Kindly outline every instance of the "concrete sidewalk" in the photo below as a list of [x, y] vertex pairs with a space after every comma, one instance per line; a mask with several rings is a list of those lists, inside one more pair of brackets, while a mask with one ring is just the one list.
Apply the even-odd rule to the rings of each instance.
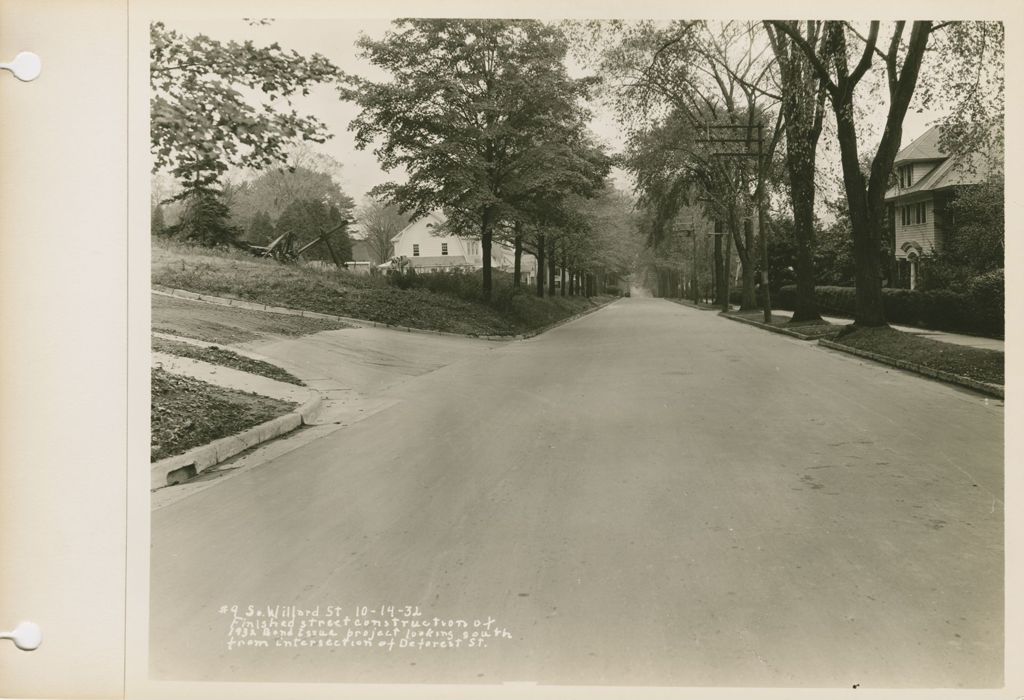
[[[937, 341], [982, 349], [1004, 351], [1004, 340], [960, 334], [900, 325], [890, 324], [892, 328], [904, 332], [929, 338]], [[853, 319], [822, 315], [823, 319], [837, 325], [844, 325], [852, 323]], [[793, 311], [778, 310], [772, 309], [773, 316], [781, 316], [791, 319]]]
[[[155, 510], [214, 485], [214, 479], [230, 478], [344, 427], [351, 426], [393, 405], [395, 400], [379, 397], [385, 389], [465, 359], [484, 354], [501, 345], [479, 339], [439, 335], [402, 333], [382, 328], [349, 328], [296, 337], [268, 337], [244, 343], [211, 343], [159, 332], [153, 336], [201, 347], [216, 346], [278, 366], [302, 380], [307, 386], [301, 387], [235, 369], [160, 352], [152, 352], [153, 366], [229, 389], [251, 392], [316, 408], [303, 413], [301, 423], [307, 429], [267, 444], [263, 443], [288, 431], [274, 432], [244, 447], [260, 446], [238, 458], [236, 446], [226, 456], [218, 453], [214, 461], [197, 462], [200, 478], [162, 489], [168, 471], [192, 460], [191, 452], [163, 460], [154, 467], [152, 506]], [[229, 459], [227, 470], [220, 465]]]
[[153, 351], [152, 356], [152, 365], [171, 373], [197, 379], [222, 388], [254, 393], [280, 400], [301, 403], [312, 398], [316, 392], [308, 387], [304, 387], [236, 369], [167, 353]]

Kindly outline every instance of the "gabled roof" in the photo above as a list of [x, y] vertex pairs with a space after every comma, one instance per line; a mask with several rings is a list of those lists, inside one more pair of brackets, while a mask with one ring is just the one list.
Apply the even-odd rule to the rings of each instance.
[[915, 194], [958, 186], [971, 185], [983, 183], [997, 167], [984, 152], [974, 152], [965, 156], [945, 159], [920, 180], [909, 187], [901, 187], [897, 184], [886, 192], [885, 199], [890, 200]]
[[949, 158], [939, 148], [939, 126], [933, 126], [898, 153], [894, 161], [894, 168], [908, 163], [934, 161], [935, 165], [927, 174], [909, 187], [900, 187], [898, 183], [886, 192], [884, 200], [890, 200], [915, 194], [958, 186], [980, 184], [1001, 167], [999, 162], [984, 151], [974, 151], [970, 153]]
[[894, 165], [917, 161], [940, 160], [948, 157], [939, 149], [940, 130], [938, 126], [933, 126], [896, 154]]
[[428, 225], [432, 224], [436, 226], [444, 224], [445, 220], [439, 212], [432, 212], [423, 217], [412, 221], [390, 240], [393, 242], [398, 242], [408, 230], [418, 226], [424, 219], [429, 219], [431, 220]]

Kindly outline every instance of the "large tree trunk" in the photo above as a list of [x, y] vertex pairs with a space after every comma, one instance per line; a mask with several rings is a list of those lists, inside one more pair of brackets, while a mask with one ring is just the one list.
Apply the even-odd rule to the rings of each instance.
[[[814, 209], [816, 152], [824, 114], [825, 89], [805, 54], [793, 48], [789, 36], [771, 30], [772, 24], [766, 21], [773, 50], [779, 63], [784, 97], [782, 102], [787, 148], [786, 164], [790, 182], [791, 204], [794, 220], [796, 296], [792, 321], [810, 321], [820, 319], [815, 296], [816, 277], [813, 259], [815, 247]], [[813, 46], [817, 44], [821, 24], [814, 21], [806, 21], [804, 35]], [[794, 22], [791, 26], [798, 32], [801, 24]]]
[[755, 248], [753, 229], [751, 221], [745, 219], [742, 223], [743, 233], [743, 241], [739, 239], [738, 226], [732, 225], [732, 232], [741, 264], [742, 278], [741, 302], [740, 311], [754, 310], [758, 308], [756, 293], [756, 278], [753, 252]]
[[520, 279], [521, 275], [521, 264], [523, 251], [522, 246], [522, 224], [517, 221], [515, 225], [514, 248], [514, 272], [513, 289], [519, 289], [521, 285]]
[[[888, 243], [888, 262], [886, 285], [888, 287], [894, 287], [898, 286], [897, 279], [897, 263], [895, 239], [895, 212], [894, 205], [889, 204], [885, 206], [885, 225], [886, 239]], [[936, 197], [936, 207], [938, 207], [938, 197]]]
[[555, 292], [556, 262], [555, 240], [550, 240], [548, 247], [548, 296], [554, 296]]
[[837, 123], [837, 132], [840, 145], [844, 185], [847, 197], [852, 231], [856, 289], [855, 325], [869, 327], [886, 325], [884, 313], [879, 259], [880, 243], [880, 229], [874, 227], [871, 218], [865, 180], [860, 168], [856, 130], [853, 118], [853, 105], [841, 102], [834, 106]]
[[481, 244], [483, 269], [482, 274], [482, 292], [484, 299], [489, 301], [492, 296], [492, 280], [491, 259], [492, 237], [491, 219], [492, 215], [490, 207], [485, 207], [483, 211], [481, 231]]
[[[883, 133], [871, 165], [868, 183], [860, 171], [857, 139], [852, 95], [855, 82], [851, 79], [841, 83], [840, 99], [832, 98], [842, 159], [844, 183], [847, 194], [854, 241], [854, 255], [856, 267], [856, 303], [855, 324], [861, 326], [882, 326], [886, 324], [883, 302], [882, 281], [881, 238], [885, 227], [884, 197], [894, 160], [901, 142], [903, 122], [916, 86], [921, 64], [932, 26], [930, 21], [914, 21], [902, 68], [894, 69], [898, 54], [900, 29], [890, 44], [888, 55], [894, 66], [889, 72], [890, 104]], [[841, 24], [832, 24], [840, 51], [845, 51], [845, 39]], [[837, 61], [837, 68], [843, 68], [843, 61]]]
[[713, 304], [718, 304], [722, 303], [722, 299], [726, 292], [727, 281], [726, 276], [723, 272], [724, 269], [723, 264], [722, 235], [714, 235], [713, 268], [714, 285], [713, 300]]
[[[731, 244], [735, 242], [737, 254], [740, 260], [742, 277], [741, 300], [741, 310], [752, 310], [757, 308], [755, 289], [755, 274], [753, 260], [753, 232], [748, 221], [741, 219], [739, 208], [733, 204], [729, 207], [726, 224], [729, 238], [726, 242], [726, 251], [727, 266], [731, 261]], [[743, 230], [743, 239], [740, 234], [741, 225]], [[726, 267], [726, 277], [730, 271]]]
[[815, 195], [814, 172], [814, 161], [813, 156], [808, 168], [805, 163], [789, 165], [794, 217], [794, 235], [796, 242], [796, 252], [794, 268], [796, 280], [796, 296], [794, 304], [794, 311], [791, 321], [811, 321], [820, 319], [815, 297], [815, 273], [813, 256], [815, 244], [814, 215], [813, 211]]
[[724, 248], [724, 252], [722, 278], [724, 280], [722, 296], [720, 301], [723, 311], [727, 311], [731, 308], [729, 299], [731, 287], [732, 259], [732, 237], [726, 237]]
[[541, 298], [544, 296], [545, 278], [545, 238], [542, 234], [538, 234], [536, 244], [537, 258], [536, 281], [536, 295]]

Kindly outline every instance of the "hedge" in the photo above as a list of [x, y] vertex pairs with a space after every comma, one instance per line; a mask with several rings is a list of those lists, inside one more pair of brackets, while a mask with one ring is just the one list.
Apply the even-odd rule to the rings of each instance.
[[[885, 316], [889, 322], [951, 332], [962, 332], [1002, 338], [1004, 334], [1004, 293], [1003, 270], [996, 270], [971, 279], [960, 292], [944, 289], [921, 291], [883, 288], [883, 301]], [[815, 289], [817, 302], [821, 313], [855, 316], [855, 291], [854, 287], [820, 286]], [[793, 310], [795, 298], [795, 285], [785, 285], [772, 299], [775, 308]]]

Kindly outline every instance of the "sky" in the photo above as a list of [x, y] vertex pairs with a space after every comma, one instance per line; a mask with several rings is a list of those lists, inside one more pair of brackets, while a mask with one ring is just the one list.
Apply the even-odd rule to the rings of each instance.
[[[381, 38], [390, 26], [390, 21], [379, 19], [356, 20], [350, 19], [323, 20], [278, 19], [264, 25], [238, 20], [202, 19], [164, 19], [166, 26], [190, 36], [201, 33], [222, 41], [250, 39], [261, 46], [277, 41], [284, 49], [293, 49], [304, 55], [319, 53], [327, 57], [343, 71], [373, 80], [384, 80], [387, 74], [360, 57], [355, 42], [363, 32], [372, 38]], [[341, 101], [333, 88], [317, 85], [309, 96], [296, 98], [295, 104], [300, 113], [313, 114], [326, 124], [333, 137], [324, 144], [312, 144], [317, 151], [332, 157], [343, 165], [337, 178], [343, 190], [359, 203], [371, 188], [393, 179], [402, 180], [402, 174], [383, 172], [371, 148], [358, 150], [347, 124], [360, 112], [356, 103]], [[594, 104], [591, 131], [613, 152], [623, 148], [623, 138], [612, 112], [599, 104]], [[918, 112], [913, 104], [904, 122], [903, 141], [904, 145], [923, 133], [940, 115], [931, 111]], [[838, 173], [838, 150], [825, 133], [818, 161], [824, 164], [823, 170]], [[862, 128], [870, 134], [871, 125], [884, 122], [885, 100], [869, 111]], [[621, 170], [615, 170], [611, 176], [618, 187], [628, 191], [632, 190], [631, 178]], [[575, 78], [586, 74], [586, 68], [571, 60], [566, 65]], [[823, 186], [827, 189], [837, 187], [830, 174]]]

